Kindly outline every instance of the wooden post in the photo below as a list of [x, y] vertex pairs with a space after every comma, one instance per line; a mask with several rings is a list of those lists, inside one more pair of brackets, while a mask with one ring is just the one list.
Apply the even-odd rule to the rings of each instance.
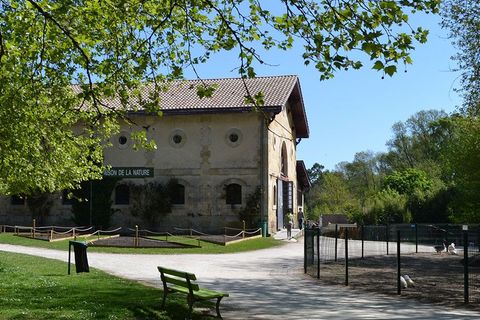
[[35, 240], [35, 233], [36, 223], [36, 219], [33, 219], [33, 225], [32, 232], [32, 236]]
[[53, 227], [50, 231], [50, 242], [53, 238]]
[[243, 224], [243, 231], [242, 236], [243, 234], [242, 238], [245, 238], [245, 220], [242, 220]]
[[73, 237], [75, 241], [76, 239], [76, 237], [75, 228], [73, 228]]

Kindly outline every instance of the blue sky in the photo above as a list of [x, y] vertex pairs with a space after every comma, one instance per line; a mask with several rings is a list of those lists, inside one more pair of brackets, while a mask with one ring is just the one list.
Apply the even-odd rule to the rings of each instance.
[[[288, 52], [269, 52], [265, 57], [270, 66], [257, 66], [256, 71], [258, 76], [289, 74], [299, 75], [310, 129], [310, 138], [302, 140], [298, 147], [297, 158], [304, 160], [308, 169], [317, 161], [328, 169], [334, 169], [336, 164], [342, 161], [352, 161], [355, 153], [368, 150], [379, 152], [387, 150], [385, 144], [392, 136], [391, 126], [396, 122], [403, 121], [420, 110], [437, 109], [451, 113], [461, 101], [452, 88], [458, 86], [458, 74], [451, 71], [455, 65], [449, 58], [456, 52], [447, 38], [447, 32], [439, 27], [439, 16], [423, 15], [411, 20], [413, 27], [421, 25], [430, 30], [429, 41], [423, 45], [418, 44], [416, 50], [412, 53], [413, 65], [408, 65], [405, 73], [403, 65], [398, 66], [399, 72], [391, 78], [387, 76], [382, 80], [382, 73], [372, 70], [368, 64], [363, 69], [337, 72], [332, 80], [319, 81], [319, 74], [313, 66], [304, 66], [299, 48]], [[232, 69], [236, 62], [236, 52], [220, 54], [207, 64], [198, 68], [200, 76], [206, 78], [235, 77], [239, 74]], [[191, 78], [192, 74], [186, 73], [187, 77]]]

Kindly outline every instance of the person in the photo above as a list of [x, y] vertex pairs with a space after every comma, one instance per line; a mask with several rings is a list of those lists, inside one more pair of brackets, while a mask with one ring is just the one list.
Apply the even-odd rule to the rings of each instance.
[[304, 219], [304, 215], [302, 209], [303, 208], [299, 208], [299, 210], [297, 216], [299, 229], [302, 230], [303, 226]]
[[286, 223], [287, 235], [287, 239], [290, 240], [291, 238], [291, 233], [293, 225], [293, 214], [290, 212], [288, 212], [286, 216]]

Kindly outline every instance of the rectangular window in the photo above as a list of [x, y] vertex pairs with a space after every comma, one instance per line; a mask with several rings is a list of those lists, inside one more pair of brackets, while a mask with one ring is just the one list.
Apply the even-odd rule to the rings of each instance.
[[172, 204], [177, 205], [181, 205], [185, 204], [185, 188], [183, 185], [179, 184], [175, 184], [172, 189], [171, 200]]
[[226, 186], [226, 204], [234, 205], [243, 203], [242, 202], [242, 189], [240, 185], [238, 184], [233, 183]]
[[130, 194], [130, 190], [129, 186], [125, 184], [121, 184], [121, 185], [116, 186], [115, 191], [115, 204], [120, 205], [128, 205], [129, 203]]

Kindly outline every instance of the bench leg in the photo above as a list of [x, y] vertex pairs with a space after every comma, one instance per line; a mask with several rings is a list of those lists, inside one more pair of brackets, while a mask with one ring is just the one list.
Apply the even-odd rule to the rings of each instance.
[[191, 319], [192, 317], [192, 313], [193, 309], [194, 299], [192, 298], [188, 295], [187, 297], [187, 301], [189, 306], [188, 317], [188, 319]]
[[223, 297], [218, 297], [217, 299], [216, 308], [217, 316], [218, 318], [222, 318], [220, 312], [220, 301], [221, 301]]
[[167, 294], [167, 290], [164, 290], [162, 302], [161, 308], [163, 309], [165, 306], [166, 298]]

